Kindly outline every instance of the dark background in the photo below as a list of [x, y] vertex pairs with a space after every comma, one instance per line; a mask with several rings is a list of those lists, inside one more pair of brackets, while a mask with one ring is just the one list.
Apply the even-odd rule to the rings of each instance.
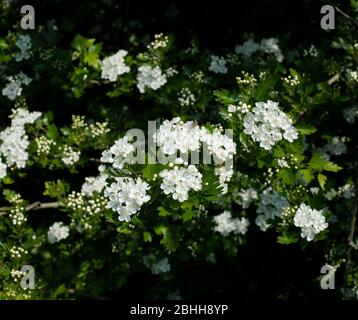
[[[252, 33], [257, 41], [265, 37], [284, 36], [289, 46], [294, 48], [297, 44], [306, 45], [328, 42], [333, 33], [327, 33], [320, 28], [320, 8], [326, 1], [311, 0], [291, 1], [286, 0], [212, 1], [139, 1], [132, 0], [122, 1], [107, 0], [97, 1], [77, 1], [41, 0], [43, 1], [14, 2], [13, 10], [0, 29], [2, 34], [6, 34], [6, 27], [12, 26], [14, 21], [18, 20], [21, 5], [30, 4], [36, 8], [36, 25], [46, 25], [48, 21], [54, 20], [61, 38], [58, 45], [66, 50], [76, 34], [95, 38], [99, 42], [103, 42], [103, 48], [109, 52], [119, 48], [124, 48], [132, 35], [136, 35], [140, 45], [157, 33], [175, 33], [180, 47], [186, 47], [194, 37], [198, 39], [201, 47], [208, 48], [219, 54], [232, 51], [236, 45], [243, 43], [245, 34]], [[339, 294], [336, 290], [328, 291], [321, 290], [318, 282], [311, 282], [314, 277], [318, 279], [321, 266], [325, 263], [321, 249], [312, 245], [304, 253], [298, 245], [277, 245], [274, 234], [257, 231], [249, 232], [248, 244], [234, 260], [219, 255], [217, 265], [200, 263], [184, 266], [179, 270], [173, 270], [179, 280], [175, 285], [179, 290], [183, 298], [199, 298], [230, 297], [236, 299], [339, 299]], [[109, 293], [111, 297], [142, 298], [150, 293], [150, 288], [155, 287], [155, 277], [150, 277], [146, 274], [134, 276], [120, 292]], [[339, 7], [346, 8], [348, 1], [339, 1]], [[69, 117], [73, 110], [67, 108]], [[337, 286], [340, 280], [338, 271]]]

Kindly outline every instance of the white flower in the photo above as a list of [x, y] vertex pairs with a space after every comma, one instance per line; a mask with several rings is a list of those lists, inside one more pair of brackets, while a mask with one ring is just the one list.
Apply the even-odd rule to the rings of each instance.
[[194, 151], [200, 149], [200, 128], [193, 121], [189, 121], [185, 122], [181, 121], [178, 116], [170, 121], [169, 120], [165, 120], [153, 136], [154, 140], [163, 153], [168, 155], [172, 155], [176, 154], [178, 149], [181, 153], [186, 153], [190, 151]]
[[151, 197], [146, 193], [150, 188], [148, 184], [139, 178], [135, 180], [131, 178], [125, 177], [117, 177], [114, 182], [109, 185], [105, 186], [104, 195], [109, 199], [107, 207], [118, 213], [119, 215], [118, 217], [119, 221], [129, 221], [132, 215], [138, 212], [143, 204], [149, 201]]
[[181, 89], [178, 96], [178, 100], [179, 104], [183, 107], [188, 106], [192, 106], [196, 101], [196, 99], [194, 95], [190, 90], [189, 88], [184, 88], [182, 89]]
[[302, 203], [295, 213], [294, 220], [294, 225], [301, 228], [301, 237], [307, 239], [307, 241], [312, 241], [317, 234], [324, 230], [328, 227], [328, 222], [327, 224], [325, 218], [323, 215], [321, 209], [320, 211], [313, 209], [306, 205], [307, 204]]
[[240, 202], [243, 208], [243, 209], [247, 209], [253, 201], [258, 199], [258, 195], [256, 190], [252, 188], [247, 188], [249, 189], [241, 189], [239, 193], [241, 200]]
[[21, 71], [20, 73], [14, 76], [11, 76], [6, 79], [9, 81], [5, 87], [2, 91], [2, 94], [12, 101], [16, 99], [16, 97], [20, 96], [22, 92], [22, 84], [27, 85], [33, 80]]
[[56, 144], [56, 142], [47, 138], [45, 137], [47, 136], [42, 136], [35, 138], [35, 140], [37, 147], [37, 154], [40, 156], [49, 154], [51, 150], [51, 146]]
[[266, 231], [270, 227], [269, 220], [273, 220], [276, 217], [282, 217], [282, 213], [285, 208], [289, 206], [288, 200], [277, 192], [272, 190], [271, 188], [266, 188], [260, 196], [261, 199], [257, 211], [258, 215], [255, 221], [262, 231]]
[[5, 157], [7, 166], [16, 165], [17, 168], [23, 168], [25, 167], [28, 156], [27, 148], [29, 144], [28, 136], [26, 134], [25, 129], [25, 125], [33, 123], [41, 114], [40, 112], [29, 112], [25, 109], [20, 108], [12, 110], [13, 114], [9, 117], [12, 118], [11, 125], [1, 132], [0, 133], [0, 153]]
[[6, 176], [7, 172], [7, 168], [6, 164], [4, 164], [0, 159], [0, 179], [2, 179]]
[[246, 41], [240, 46], [235, 47], [235, 51], [237, 54], [241, 54], [247, 56], [247, 57], [251, 57], [252, 54], [260, 49], [260, 45], [255, 42], [251, 39], [250, 39]]
[[214, 231], [220, 232], [223, 236], [227, 236], [232, 232], [235, 234], [245, 234], [247, 231], [249, 224], [249, 220], [243, 217], [241, 219], [239, 218], [232, 218], [231, 212], [229, 211], [224, 211], [224, 212], [214, 217], [213, 219], [215, 223]]
[[308, 50], [306, 49], [304, 49], [303, 54], [303, 56], [317, 57], [318, 56], [318, 52], [315, 46], [312, 44]]
[[226, 74], [228, 70], [228, 69], [226, 66], [227, 61], [222, 57], [217, 57], [219, 56], [212, 55], [211, 57], [211, 61], [210, 65], [208, 69], [213, 72], [216, 73]]
[[117, 80], [118, 76], [128, 72], [130, 71], [130, 67], [125, 64], [124, 57], [129, 53], [125, 50], [119, 50], [118, 52], [104, 59], [103, 60], [101, 64], [101, 78], [104, 79], [108, 79], [108, 80], [113, 82]]
[[157, 34], [153, 37], [156, 38], [146, 47], [149, 49], [151, 49], [156, 50], [160, 48], [164, 48], [168, 45], [169, 41], [169, 37], [165, 35], [164, 37], [163, 33], [159, 33], [161, 34]]
[[269, 38], [267, 39], [262, 39], [260, 45], [260, 50], [261, 50], [267, 53], [273, 54], [278, 62], [282, 62], [284, 58], [284, 57], [279, 46], [278, 45], [278, 39], [274, 38]]
[[48, 234], [48, 241], [51, 243], [55, 243], [67, 238], [69, 235], [69, 227], [64, 225], [63, 222], [56, 222], [51, 226], [49, 227]]
[[92, 196], [95, 192], [97, 193], [101, 193], [106, 186], [106, 182], [107, 176], [106, 174], [101, 174], [96, 177], [86, 177], [84, 183], [81, 188], [81, 194], [85, 195], [86, 196]]
[[160, 187], [166, 195], [171, 194], [173, 199], [182, 202], [188, 200], [188, 195], [190, 190], [199, 191], [202, 187], [202, 175], [197, 169], [194, 165], [190, 165], [186, 168], [180, 168], [176, 167], [172, 170], [168, 170], [166, 169], [160, 172], [159, 176], [163, 178], [163, 181]]
[[166, 257], [160, 260], [156, 260], [158, 259], [152, 254], [150, 254], [143, 257], [143, 259], [144, 265], [151, 270], [152, 274], [157, 274], [169, 272], [171, 269], [171, 267], [168, 258]]
[[131, 157], [133, 153], [135, 150], [134, 146], [130, 143], [128, 141], [128, 136], [124, 136], [123, 138], [118, 139], [112, 147], [108, 150], [103, 151], [101, 159], [100, 159], [102, 163], [112, 163], [114, 168], [118, 169], [122, 169], [125, 163], [131, 163]]
[[76, 151], [71, 147], [67, 145], [64, 145], [64, 146], [61, 159], [65, 165], [70, 166], [74, 164], [80, 159], [80, 155], [81, 153], [80, 151]]
[[299, 137], [297, 131], [292, 125], [292, 120], [278, 108], [278, 103], [269, 100], [266, 102], [257, 102], [252, 112], [248, 112], [244, 119], [244, 132], [250, 135], [253, 140], [260, 142], [261, 147], [267, 150], [271, 150], [275, 143], [283, 138], [291, 142]]
[[353, 124], [355, 122], [355, 118], [358, 117], [358, 105], [353, 105], [355, 106], [349, 107], [343, 110], [343, 115], [347, 122]]
[[153, 67], [152, 67], [148, 65], [143, 65], [145, 66], [141, 66], [138, 68], [137, 81], [137, 86], [140, 92], [144, 93], [146, 88], [149, 88], [153, 90], [157, 90], [167, 82], [167, 78], [165, 74], [162, 73], [162, 71], [159, 66]]
[[31, 49], [32, 45], [31, 43], [31, 39], [29, 35], [20, 35], [15, 44], [20, 50], [20, 52], [16, 53], [15, 56], [15, 60], [19, 62], [20, 61], [29, 59], [31, 55]]
[[322, 152], [329, 153], [333, 155], [341, 155], [347, 153], [347, 148], [344, 142], [346, 140], [344, 137], [340, 137], [337, 136], [333, 137], [332, 137], [331, 141], [328, 143], [322, 148], [321, 149]]

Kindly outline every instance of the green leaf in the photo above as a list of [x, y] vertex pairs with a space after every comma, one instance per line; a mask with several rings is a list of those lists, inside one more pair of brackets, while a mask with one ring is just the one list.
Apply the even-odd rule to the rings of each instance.
[[290, 169], [281, 169], [278, 173], [277, 175], [285, 184], [292, 185], [294, 184], [296, 180], [296, 176], [292, 170]]
[[309, 162], [309, 167], [313, 169], [320, 170], [322, 170], [327, 162], [328, 162], [323, 156], [317, 153], [315, 153]]
[[150, 232], [146, 231], [144, 231], [143, 234], [143, 238], [144, 242], [150, 242], [152, 241], [152, 237]]
[[323, 189], [326, 183], [327, 179], [328, 178], [324, 175], [320, 173], [319, 175], [318, 173], [318, 181], [321, 188]]
[[313, 126], [309, 124], [301, 123], [303, 124], [296, 124], [295, 126], [298, 132], [303, 135], [308, 135], [312, 134], [318, 130]]
[[7, 200], [5, 201], [11, 202], [11, 200], [16, 194], [16, 192], [12, 190], [6, 189], [4, 189], [2, 193], [3, 193], [4, 197]]
[[227, 90], [223, 89], [220, 90], [215, 90], [213, 93], [214, 96], [216, 96], [216, 101], [220, 102], [227, 105], [228, 104], [234, 104], [239, 100], [230, 96], [231, 93]]
[[278, 236], [277, 238], [277, 242], [280, 244], [284, 244], [286, 245], [294, 243], [296, 243], [299, 239], [298, 235], [294, 233], [290, 233], [286, 232], [281, 236]]
[[166, 210], [166, 209], [162, 207], [158, 207], [159, 215], [160, 216], [167, 216], [171, 214]]
[[308, 183], [310, 183], [314, 177], [313, 176], [312, 171], [309, 169], [302, 169], [298, 171], [303, 175], [304, 180]]
[[65, 182], [61, 180], [57, 180], [56, 182], [52, 181], [45, 182], [45, 190], [42, 195], [46, 195], [52, 198], [56, 198], [65, 196], [68, 192], [70, 190], [70, 186]]
[[333, 172], [337, 172], [341, 170], [343, 168], [334, 163], [330, 161], [328, 162], [324, 165], [324, 170]]

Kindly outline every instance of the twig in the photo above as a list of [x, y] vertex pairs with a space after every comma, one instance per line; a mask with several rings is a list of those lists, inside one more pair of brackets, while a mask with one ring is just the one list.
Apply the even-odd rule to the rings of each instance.
[[[60, 205], [60, 203], [58, 202], [54, 202], [42, 203], [38, 201], [35, 202], [30, 204], [25, 208], [26, 213], [28, 211], [36, 210], [51, 209], [57, 209]], [[11, 207], [1, 207], [0, 210], [0, 216], [6, 215], [9, 210], [11, 210]]]
[[338, 73], [336, 74], [327, 81], [328, 85], [331, 85], [335, 82], [339, 80], [340, 76], [340, 74]]
[[352, 22], [357, 26], [358, 26], [358, 22], [347, 14], [347, 13], [344, 12], [338, 7], [334, 4], [329, 1], [327, 2], [330, 3], [334, 8], [336, 10], [346, 18]]

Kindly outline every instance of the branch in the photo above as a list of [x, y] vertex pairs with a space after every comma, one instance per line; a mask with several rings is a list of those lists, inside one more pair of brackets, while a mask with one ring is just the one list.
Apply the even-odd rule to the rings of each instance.
[[[25, 209], [26, 213], [28, 211], [38, 210], [49, 209], [57, 209], [60, 205], [60, 203], [58, 202], [54, 202], [42, 203], [38, 201], [28, 205]], [[0, 207], [0, 216], [6, 215], [8, 212], [13, 207]]]

